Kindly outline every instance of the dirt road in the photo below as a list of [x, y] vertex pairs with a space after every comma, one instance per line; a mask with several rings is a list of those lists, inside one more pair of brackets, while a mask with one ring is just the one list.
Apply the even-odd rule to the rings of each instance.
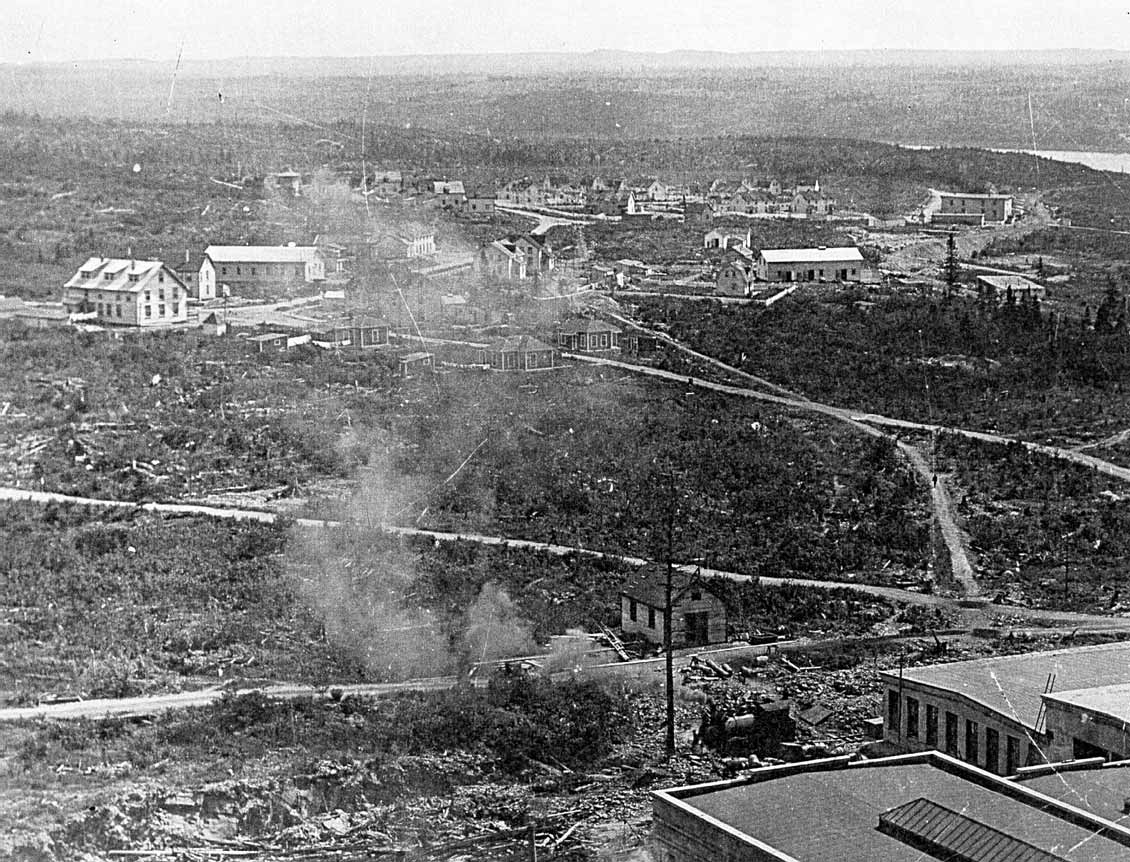
[[326, 685], [321, 687], [292, 684], [275, 684], [251, 688], [226, 689], [221, 687], [172, 694], [110, 699], [101, 699], [0, 709], [0, 722], [42, 719], [99, 719], [111, 717], [141, 717], [154, 715], [173, 710], [205, 706], [219, 700], [227, 692], [235, 696], [257, 693], [276, 699], [295, 699], [328, 696], [330, 689], [346, 694], [373, 697], [385, 696], [404, 691], [425, 691], [449, 688], [455, 685], [456, 677], [440, 677], [395, 683]]

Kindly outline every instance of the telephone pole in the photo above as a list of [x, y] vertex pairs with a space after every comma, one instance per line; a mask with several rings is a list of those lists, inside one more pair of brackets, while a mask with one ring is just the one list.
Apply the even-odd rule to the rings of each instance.
[[675, 735], [674, 682], [672, 636], [673, 556], [676, 492], [674, 472], [668, 474], [668, 489], [669, 493], [666, 524], [666, 566], [665, 597], [663, 621], [664, 627], [665, 677], [666, 683], [666, 728], [665, 749], [667, 759], [671, 759], [676, 752]]

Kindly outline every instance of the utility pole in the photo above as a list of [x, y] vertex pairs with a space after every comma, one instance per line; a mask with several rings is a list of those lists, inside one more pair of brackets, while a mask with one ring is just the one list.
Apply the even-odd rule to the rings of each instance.
[[667, 760], [671, 759], [676, 752], [675, 735], [673, 650], [672, 625], [673, 573], [673, 551], [676, 492], [674, 472], [668, 473], [669, 483], [669, 495], [666, 525], [666, 570], [664, 616], [664, 639], [666, 694], [666, 729], [665, 748]]

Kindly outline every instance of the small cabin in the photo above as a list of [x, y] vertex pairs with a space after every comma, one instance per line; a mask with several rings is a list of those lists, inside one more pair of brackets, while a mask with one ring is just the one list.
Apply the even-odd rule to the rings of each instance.
[[[674, 572], [672, 588], [672, 646], [677, 647], [692, 647], [725, 642], [727, 638], [727, 612], [723, 600], [699, 574], [688, 577], [684, 572]], [[621, 629], [624, 635], [640, 635], [652, 643], [662, 644], [664, 640], [664, 609], [666, 605], [666, 569], [649, 565], [621, 589]]]

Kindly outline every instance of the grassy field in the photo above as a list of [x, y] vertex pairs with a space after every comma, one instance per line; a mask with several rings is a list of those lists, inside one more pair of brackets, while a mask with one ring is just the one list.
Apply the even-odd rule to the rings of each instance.
[[959, 508], [978, 559], [979, 577], [993, 594], [1039, 607], [1106, 613], [1130, 611], [1130, 584], [1123, 562], [1130, 549], [1127, 538], [1130, 516], [1126, 508], [1124, 484], [1077, 465], [1036, 455], [1016, 446], [1002, 446], [942, 434], [937, 445], [938, 469], [953, 473], [953, 481], [960, 495]]

